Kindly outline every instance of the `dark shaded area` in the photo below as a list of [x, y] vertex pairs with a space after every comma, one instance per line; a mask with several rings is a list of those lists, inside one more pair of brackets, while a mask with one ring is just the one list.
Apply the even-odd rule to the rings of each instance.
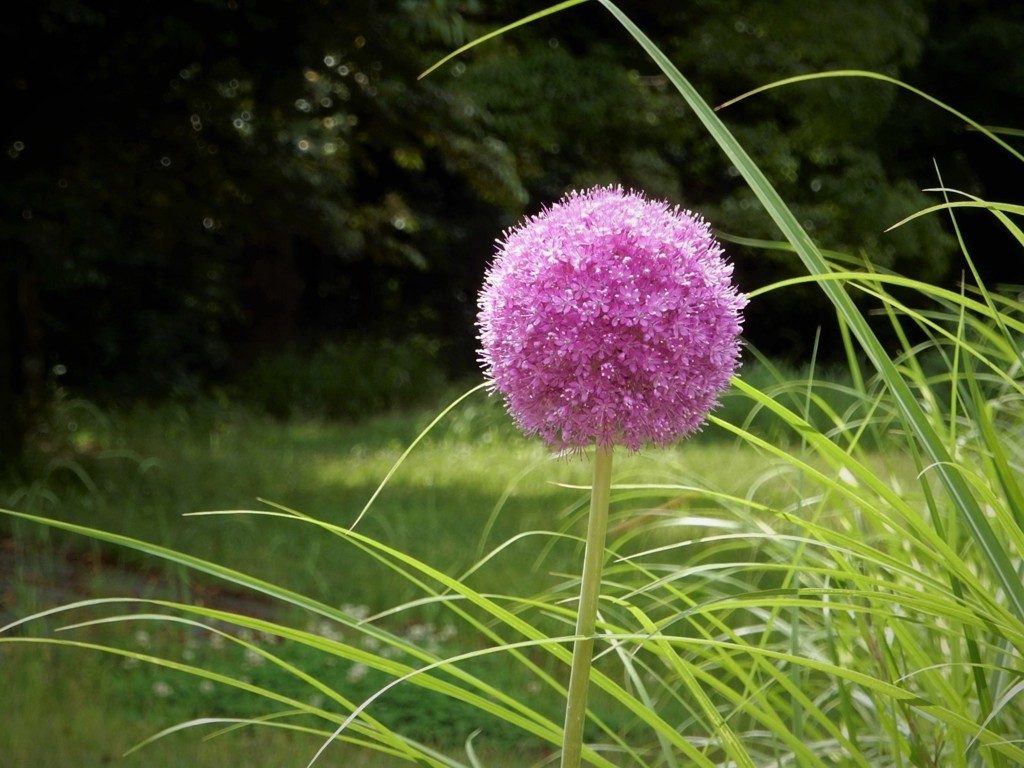
[[[990, 128], [1016, 130], [1017, 136], [1002, 132], [1000, 136], [1019, 151], [1024, 148], [1020, 133], [1024, 125], [1024, 59], [1020, 54], [1024, 33], [1024, 6], [983, 0], [936, 0], [928, 4], [930, 25], [921, 60], [913, 71], [911, 83]], [[1024, 195], [1017, 163], [1007, 152], [948, 113], [940, 112], [912, 94], [900, 92], [885, 129], [889, 141], [881, 145], [883, 159], [933, 187], [944, 186], [990, 200], [1016, 204], [1024, 204]], [[986, 211], [960, 212], [957, 218], [969, 251], [990, 286], [1024, 283], [1019, 242]], [[966, 266], [958, 260], [951, 269], [955, 275]]]
[[[51, 0], [11, 8], [0, 33], [5, 111], [0, 179], [0, 411], [0, 457], [17, 457], [26, 430], [55, 380], [104, 399], [187, 393], [235, 379], [269, 355], [314, 353], [336, 337], [430, 338], [441, 370], [458, 375], [473, 369], [475, 293], [495, 239], [507, 226], [573, 187], [617, 181], [702, 211], [723, 233], [775, 240], [774, 227], [664, 79], [599, 4], [588, 4], [490, 42], [421, 82], [416, 75], [461, 42], [537, 9], [520, 3], [465, 0], [312, 0], [294, 3], [194, 1], [114, 5], [87, 0]], [[935, 184], [934, 157], [948, 185], [1009, 202], [1021, 196], [1005, 152], [922, 100], [876, 82], [836, 80], [775, 90], [730, 108], [723, 115], [823, 246], [869, 257], [901, 272], [953, 285], [961, 269], [945, 220], [935, 216], [888, 234], [882, 229], [936, 200], [918, 191]], [[713, 102], [781, 77], [836, 68], [865, 68], [900, 77], [986, 123], [1020, 127], [1022, 10], [1010, 3], [900, 0], [814, 6], [792, 0], [777, 3], [728, 1], [712, 4], [660, 2], [625, 8]], [[831, 328], [829, 309], [813, 287], [766, 298], [748, 310], [747, 336], [767, 353], [799, 359], [808, 353], [817, 327]], [[1023, 282], [1017, 261], [1004, 255], [1011, 242], [981, 214], [964, 217], [974, 257], [991, 281]], [[800, 271], [792, 256], [731, 247], [741, 285], [749, 289]]]

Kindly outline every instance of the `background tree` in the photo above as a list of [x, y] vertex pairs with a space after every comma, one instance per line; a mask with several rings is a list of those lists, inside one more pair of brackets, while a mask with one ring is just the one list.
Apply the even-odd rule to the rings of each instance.
[[[31, 406], [55, 370], [74, 386], [111, 396], [189, 390], [238, 372], [266, 350], [315, 347], [344, 332], [393, 338], [416, 333], [443, 340], [447, 368], [466, 371], [474, 362], [474, 297], [495, 237], [525, 211], [534, 211], [570, 188], [611, 181], [636, 186], [704, 212], [724, 234], [773, 239], [777, 233], [668, 85], [602, 8], [590, 3], [491, 42], [420, 82], [415, 75], [464, 40], [537, 9], [531, 3], [465, 0], [308, 0], [290, 3], [195, 0], [114, 5], [93, 0], [50, 0], [12, 8], [1, 31], [5, 106], [0, 279], [0, 408], [25, 415], [0, 428], [0, 452], [14, 454]], [[657, 2], [627, 8], [712, 101], [722, 101], [781, 76], [852, 66], [886, 72], [928, 89], [982, 120], [1014, 124], [1007, 105], [1021, 101], [1014, 42], [1019, 39], [1020, 11], [981, 1], [875, 0], [812, 7], [792, 0], [753, 3], [730, 0], [712, 4]], [[972, 175], [978, 148], [932, 108], [877, 83], [834, 80], [773, 91], [728, 109], [727, 119], [822, 243], [922, 277], [949, 280], [952, 243], [938, 216], [886, 235], [882, 228], [932, 201], [917, 190], [935, 184], [931, 153], [974, 191], [1003, 190], [992, 168]], [[824, 312], [812, 289], [752, 307], [747, 329], [754, 343], [773, 353], [802, 356]], [[788, 274], [786, 254], [733, 248], [740, 279], [748, 287]]]
[[[1019, 53], [1024, 34], [1024, 5], [983, 0], [932, 0], [926, 4], [929, 21], [921, 58], [906, 77], [916, 86], [988, 126], [1011, 129], [1002, 136], [1019, 150], [1024, 149], [1021, 131], [1024, 125], [1024, 60]], [[924, 186], [938, 186], [937, 167], [944, 185], [990, 199], [1021, 204], [1024, 196], [1018, 175], [1008, 168], [1006, 152], [946, 113], [939, 112], [912, 94], [899, 92], [882, 132], [886, 140], [879, 143], [879, 153], [885, 163], [911, 178], [922, 180]], [[991, 285], [1023, 283], [1024, 271], [1014, 253], [1020, 247], [1004, 227], [991, 225], [990, 215], [983, 212], [963, 213], [957, 218], [972, 256]], [[956, 263], [951, 277], [955, 279], [964, 265]]]
[[[443, 3], [159, 3], [119, 5], [57, 1], [19, 6], [3, 29], [5, 93], [11, 119], [5, 125], [4, 239], [6, 304], [23, 327], [5, 324], [20, 340], [4, 347], [9, 370], [62, 368], [70, 382], [136, 392], [186, 384], [198, 376], [221, 375], [259, 349], [293, 340], [315, 328], [441, 333], [443, 324], [427, 310], [444, 277], [430, 268], [471, 235], [476, 212], [523, 198], [522, 190], [499, 183], [508, 152], [484, 138], [458, 99], [435, 82], [416, 84], [415, 75], [459, 37], [460, 18]], [[39, 312], [29, 315], [11, 297], [39, 285]], [[21, 373], [8, 377], [12, 394], [27, 387]], [[459, 218], [457, 228], [438, 225]]]
[[[470, 65], [466, 79], [493, 127], [520, 156], [520, 168], [533, 197], [548, 198], [560, 185], [612, 181], [635, 184], [704, 212], [723, 233], [778, 241], [780, 234], [667, 81], [635, 46], [620, 45], [625, 35], [600, 7], [583, 7], [573, 25], [559, 26], [557, 17], [504, 40], [504, 48], [491, 47]], [[859, 80], [833, 80], [772, 91], [728, 109], [724, 116], [809, 229], [827, 247], [855, 255], [865, 253], [876, 263], [927, 279], [941, 279], [949, 268], [954, 244], [938, 219], [924, 220], [886, 235], [884, 227], [933, 202], [919, 190], [935, 178], [907, 176], [907, 165], [888, 164], [881, 153], [897, 89]], [[647, 3], [629, 12], [712, 102], [721, 102], [779, 78], [831, 69], [856, 68], [903, 76], [920, 60], [928, 24], [925, 3], [919, 0], [875, 1], [814, 6], [792, 0], [753, 3], [736, 1], [713, 4]], [[799, 359], [810, 351], [815, 327], [827, 322], [828, 312], [817, 288], [788, 291], [784, 299], [762, 301], [748, 311], [747, 334], [766, 351]], [[741, 285], [760, 285], [798, 271], [791, 255], [733, 247]]]

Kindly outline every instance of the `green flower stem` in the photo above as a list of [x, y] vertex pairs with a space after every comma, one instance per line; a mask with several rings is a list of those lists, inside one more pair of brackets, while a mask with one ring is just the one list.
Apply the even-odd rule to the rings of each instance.
[[580, 767], [590, 673], [594, 644], [594, 638], [608, 519], [613, 447], [596, 448], [591, 500], [578, 612], [564, 728], [561, 768], [576, 768]]

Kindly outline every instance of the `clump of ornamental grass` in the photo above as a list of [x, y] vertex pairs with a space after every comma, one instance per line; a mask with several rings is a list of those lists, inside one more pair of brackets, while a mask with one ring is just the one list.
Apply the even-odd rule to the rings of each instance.
[[[482, 330], [485, 363], [518, 422], [558, 449], [595, 445], [590, 509], [570, 507], [572, 522], [609, 509], [610, 547], [588, 536], [582, 578], [558, 574], [559, 582], [539, 596], [473, 589], [473, 576], [505, 552], [515, 555], [555, 545], [569, 536], [531, 530], [495, 548], [456, 576], [351, 528], [313, 519], [283, 506], [246, 514], [270, 515], [318, 527], [416, 587], [422, 597], [373, 616], [357, 616], [258, 578], [154, 545], [77, 525], [9, 514], [130, 547], [275, 598], [317, 622], [296, 626], [181, 602], [137, 600], [82, 623], [162, 622], [217, 635], [303, 685], [304, 697], [200, 665], [81, 639], [16, 636], [29, 622], [125, 604], [101, 599], [43, 611], [0, 629], [1, 641], [89, 647], [191, 674], [263, 698], [269, 709], [260, 717], [194, 719], [159, 735], [189, 727], [278, 727], [425, 766], [482, 766], [476, 738], [468, 736], [461, 758], [390, 728], [374, 715], [400, 685], [463, 702], [523, 733], [522, 744], [510, 751], [525, 764], [550, 765], [545, 749], [601, 767], [891, 766], [1009, 767], [1024, 764], [1024, 303], [989, 290], [978, 277], [958, 291], [827, 258], [714, 111], [660, 50], [609, 0], [600, 1], [645, 48], [777, 222], [786, 241], [771, 246], [792, 251], [830, 300], [845, 338], [854, 400], [842, 413], [807, 379], [801, 409], [734, 377], [728, 397], [744, 398], [793, 438], [784, 444], [713, 415], [707, 419], [741, 443], [778, 462], [743, 495], [705, 487], [684, 466], [661, 467], [674, 481], [653, 481], [642, 473], [607, 487], [612, 445], [634, 447], [682, 437], [696, 425], [695, 413], [640, 421], [627, 406], [669, 392], [658, 347], [647, 343], [642, 322], [623, 338], [613, 316], [600, 311], [613, 297], [582, 293], [561, 305], [580, 328], [602, 329], [584, 354], [532, 371], [513, 362], [524, 351], [571, 347], [550, 321], [531, 337], [532, 298], [519, 310], [498, 265], [485, 291]], [[717, 261], [695, 245], [680, 249], [718, 278], [696, 283], [718, 301], [710, 315], [723, 323], [699, 338], [714, 339], [720, 368], [702, 380], [709, 405], [725, 369], [735, 364], [734, 335], [742, 302]], [[387, 623], [429, 605], [473, 639], [461, 649], [436, 648], [388, 628]], [[321, 653], [346, 669], [358, 666], [391, 680], [370, 696], [356, 698], [339, 678], [311, 674], [288, 646]], [[612, 187], [572, 198], [553, 218], [603, 202], [662, 220], [682, 214]], [[993, 216], [1023, 243], [1018, 209], [942, 189], [938, 210], [977, 209]], [[884, 349], [851, 290], [873, 300], [900, 340], [900, 349]], [[550, 297], [571, 271], [549, 256], [573, 252], [561, 241], [531, 258], [553, 269]], [[522, 675], [522, 690], [496, 685], [484, 671], [488, 659]], [[1022, 155], [982, 126], [963, 118], [1021, 162]], [[569, 703], [564, 714], [544, 708], [544, 695]], [[654, 323], [661, 334], [687, 328], [690, 321]], [[664, 223], [661, 232], [677, 226], [699, 235], [700, 223]], [[597, 233], [617, 227], [609, 216], [595, 219]], [[749, 301], [786, 283], [749, 290]], [[629, 279], [617, 282], [616, 296], [629, 295]], [[599, 605], [594, 626], [579, 625]], [[572, 378], [599, 379], [587, 389]], [[871, 441], [885, 452], [873, 455], [864, 445]]]

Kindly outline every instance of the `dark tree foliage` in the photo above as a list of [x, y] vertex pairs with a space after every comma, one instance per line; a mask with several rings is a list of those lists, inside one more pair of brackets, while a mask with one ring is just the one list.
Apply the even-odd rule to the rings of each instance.
[[479, 261], [468, 254], [487, 250], [498, 210], [515, 209], [525, 196], [513, 175], [502, 170], [512, 162], [507, 150], [481, 133], [468, 104], [443, 86], [443, 77], [418, 84], [416, 74], [462, 39], [461, 17], [444, 2], [204, 2], [117, 4], [55, 0], [12, 9], [3, 28], [6, 149], [3, 191], [4, 307], [32, 330], [5, 327], [20, 343], [3, 354], [16, 390], [26, 390], [24, 369], [66, 371], [66, 380], [114, 391], [160, 390], [239, 367], [256, 350], [344, 329], [387, 334], [422, 332], [443, 336], [469, 313], [464, 286], [479, 277]]
[[[611, 180], [634, 184], [704, 213], [721, 234], [776, 241], [781, 237], [756, 200], [670, 84], [601, 7], [595, 5], [573, 10], [582, 23], [558, 25], [553, 20], [513, 35], [474, 58], [466, 77], [495, 130], [518, 152], [525, 185], [542, 198], [569, 185]], [[886, 165], [880, 153], [897, 89], [864, 80], [832, 80], [769, 91], [727, 109], [721, 114], [821, 245], [926, 279], [943, 279], [955, 247], [940, 220], [925, 220], [887, 234], [885, 228], [933, 202], [919, 190], [932, 181], [906, 175], [907, 166]], [[795, 0], [730, 0], [712, 3], [651, 2], [626, 9], [713, 104], [781, 78], [832, 69], [867, 69], [901, 77], [919, 62], [928, 22], [922, 0], [868, 0], [862, 3], [809, 4]], [[766, 352], [800, 358], [809, 353], [817, 327], [835, 328], [828, 306], [817, 287], [809, 286], [762, 300], [748, 310], [747, 335]], [[802, 271], [794, 256], [786, 252], [730, 246], [741, 284], [752, 288]]]
[[[1001, 136], [1019, 150], [1024, 150], [1021, 132], [1024, 127], [1024, 5], [986, 0], [931, 0], [927, 3], [929, 24], [921, 58], [909, 76], [914, 85], [994, 130], [1011, 129]], [[884, 130], [887, 140], [877, 148], [884, 162], [930, 187], [944, 186], [993, 200], [1024, 205], [1024, 186], [1009, 154], [947, 113], [940, 112], [914, 95], [899, 93]], [[962, 212], [957, 219], [971, 256], [991, 286], [1024, 284], [1024, 270], [1019, 257], [1020, 245], [1004, 227], [995, 223], [987, 212]], [[954, 276], [967, 267], [958, 261], [954, 266]]]
[[[416, 75], [458, 44], [542, 7], [521, 1], [435, 0], [192, 0], [117, 4], [88, 0], [49, 0], [12, 6], [0, 31], [4, 105], [0, 238], [0, 408], [14, 415], [0, 426], [0, 454], [14, 453], [33, 403], [55, 370], [94, 393], [160, 393], [234, 374], [265, 349], [317, 345], [345, 331], [390, 338], [418, 333], [447, 341], [447, 361], [455, 368], [472, 365], [474, 295], [494, 240], [510, 224], [571, 188], [604, 182], [628, 184], [702, 212], [726, 235], [775, 239], [774, 228], [663, 77], [599, 4], [586, 4], [488, 43], [421, 81]], [[1020, 104], [1020, 11], [981, 1], [880, 0], [818, 5], [795, 1], [662, 2], [622, 4], [712, 101], [721, 101], [780, 77], [834, 68], [865, 68], [902, 76], [983, 120], [1015, 125], [1016, 116], [991, 104]], [[974, 192], [1003, 191], [994, 156], [969, 173], [983, 147], [928, 107], [877, 83], [833, 80], [768, 92], [727, 109], [723, 115], [824, 246], [857, 254], [921, 277], [946, 279], [953, 243], [937, 218], [884, 235], [884, 227], [931, 202], [918, 191], [934, 184], [933, 155]], [[800, 355], [828, 310], [809, 292], [760, 302], [747, 327], [753, 342], [771, 351]], [[743, 286], [753, 287], [797, 269], [784, 252], [731, 248]]]

